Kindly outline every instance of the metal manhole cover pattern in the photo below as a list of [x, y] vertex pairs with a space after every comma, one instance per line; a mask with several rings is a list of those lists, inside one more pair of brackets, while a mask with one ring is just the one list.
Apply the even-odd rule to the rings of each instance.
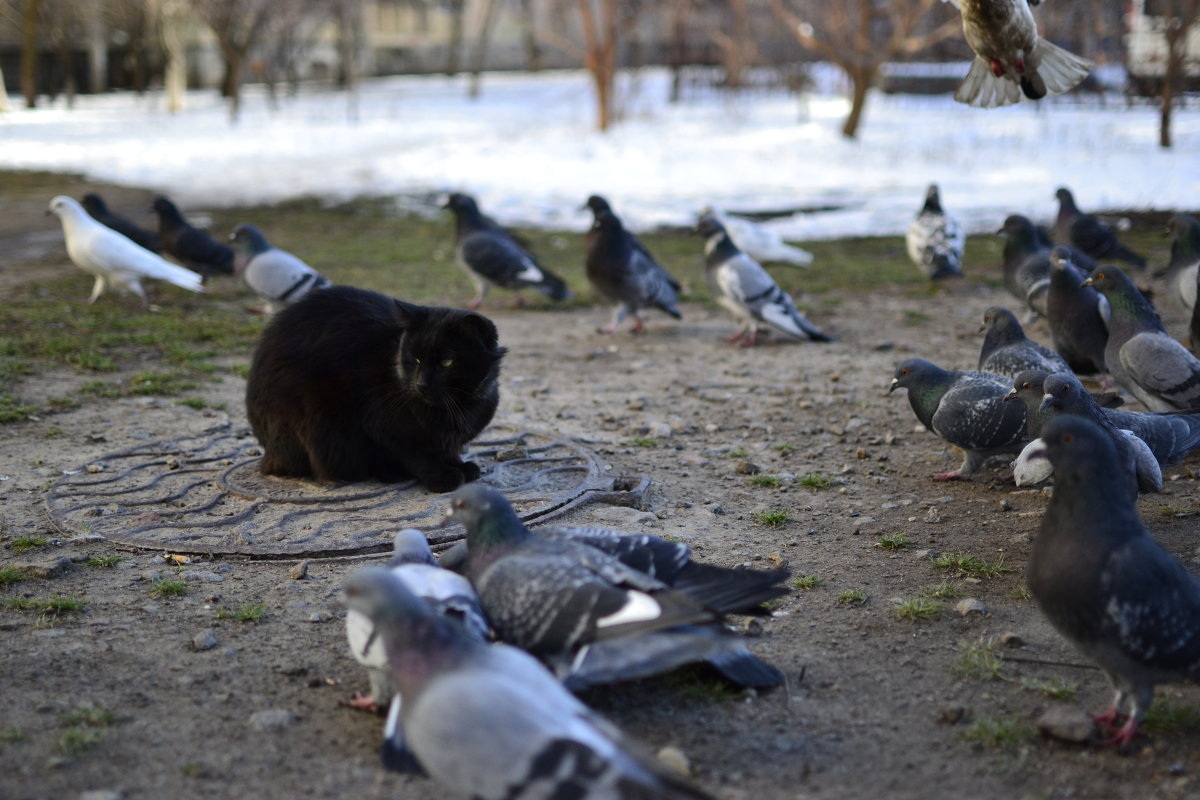
[[[417, 527], [437, 549], [463, 538], [462, 526], [446, 523], [448, 496], [429, 493], [415, 483], [387, 484], [371, 482], [325, 485], [309, 480], [264, 476], [257, 470], [262, 450], [248, 429], [226, 430], [150, 443], [105, 456], [57, 481], [46, 501], [51, 521], [67, 535], [98, 534], [121, 545], [174, 552], [249, 556], [267, 558], [332, 557], [387, 551], [398, 528]], [[483, 480], [502, 490], [527, 522], [546, 520], [593, 501], [640, 506], [649, 481], [607, 476], [597, 455], [573, 441], [547, 432], [525, 431], [499, 424], [488, 428], [468, 449], [468, 457], [482, 467]]]

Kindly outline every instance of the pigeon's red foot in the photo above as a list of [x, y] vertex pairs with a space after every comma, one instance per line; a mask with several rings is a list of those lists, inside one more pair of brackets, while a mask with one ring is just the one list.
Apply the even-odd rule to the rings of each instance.
[[1023, 59], [1018, 58], [1015, 62], [1015, 71], [1020, 74], [1023, 74], [1025, 71], [1025, 65]]
[[597, 328], [597, 332], [601, 334], [611, 334], [615, 332], [616, 328], [616, 324], [612, 324]]
[[955, 470], [951, 472], [936, 473], [931, 476], [932, 479], [936, 481], [965, 481], [969, 479], [961, 474], [959, 470]]
[[725, 338], [725, 341], [730, 342], [737, 342], [743, 338], [746, 333], [746, 329], [740, 329], [731, 336]]
[[1115, 705], [1108, 708], [1104, 713], [1092, 716], [1093, 721], [1107, 732], [1116, 731], [1123, 717]]
[[347, 706], [356, 710], [368, 711], [373, 713], [378, 711], [379, 707], [371, 695], [357, 692], [353, 696], [344, 702]]
[[482, 303], [482, 298], [473, 298], [472, 300], [468, 301], [466, 305], [469, 310], [475, 310], [479, 308]]
[[755, 331], [750, 331], [742, 340], [739, 346], [744, 347], [753, 347], [757, 342], [757, 335]]
[[645, 328], [643, 321], [640, 319], [636, 319], [631, 329], [631, 333], [638, 334], [643, 332]]
[[1116, 729], [1114, 734], [1109, 738], [1100, 742], [1098, 746], [1107, 747], [1116, 747], [1120, 749], [1126, 748], [1130, 745], [1136, 734], [1137, 730], [1137, 722], [1131, 717], [1124, 725]]
[[997, 59], [992, 59], [990, 62], [990, 67], [994, 76], [998, 78], [1003, 77], [1005, 72], [1003, 65]]

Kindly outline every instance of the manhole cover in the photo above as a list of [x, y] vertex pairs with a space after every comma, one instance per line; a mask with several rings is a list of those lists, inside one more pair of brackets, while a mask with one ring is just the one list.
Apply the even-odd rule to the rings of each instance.
[[[464, 537], [462, 527], [447, 523], [448, 496], [429, 493], [414, 483], [386, 484], [372, 482], [325, 485], [313, 481], [262, 476], [257, 469], [262, 450], [248, 429], [226, 429], [200, 435], [149, 443], [103, 457], [57, 481], [46, 499], [50, 518], [65, 535], [98, 534], [121, 545], [174, 552], [281, 558], [348, 556], [389, 550], [394, 533], [401, 527], [419, 527], [438, 550]], [[607, 476], [597, 455], [574, 441], [549, 433], [492, 425], [469, 447], [468, 454], [483, 470], [482, 480], [501, 489], [528, 523], [550, 519], [593, 501], [639, 506], [644, 502], [648, 479]]]

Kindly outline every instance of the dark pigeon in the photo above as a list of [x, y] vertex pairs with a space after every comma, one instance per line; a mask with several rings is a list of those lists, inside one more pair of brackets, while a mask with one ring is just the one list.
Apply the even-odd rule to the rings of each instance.
[[1005, 286], [1013, 296], [1031, 311], [1026, 318], [1027, 322], [1047, 313], [1046, 303], [1050, 280], [1049, 248], [1041, 231], [1026, 217], [1019, 215], [1010, 215], [996, 234], [1006, 238], [1003, 250], [1003, 278]]
[[263, 234], [255, 226], [244, 223], [236, 227], [230, 237], [239, 252], [235, 264], [235, 269], [247, 287], [265, 302], [265, 311], [275, 313], [298, 301], [314, 289], [328, 288], [332, 283], [295, 255], [271, 245]]
[[800, 313], [792, 299], [760, 264], [738, 249], [724, 228], [714, 217], [702, 215], [695, 230], [705, 237], [705, 275], [707, 286], [714, 299], [741, 323], [741, 328], [728, 340], [739, 341], [745, 346], [755, 345], [760, 322], [794, 339], [828, 342], [834, 339], [819, 330]]
[[1116, 693], [1109, 710], [1095, 719], [1111, 734], [1107, 744], [1128, 745], [1152, 701], [1156, 683], [1200, 679], [1200, 581], [1151, 538], [1123, 484], [1112, 440], [1090, 420], [1066, 415], [1049, 422], [1043, 432], [1045, 452], [1053, 467], [1057, 481], [1028, 560], [1026, 584], [1047, 619], [1064, 637], [1104, 671]]
[[586, 236], [586, 274], [589, 281], [601, 298], [616, 305], [610, 323], [600, 330], [604, 333], [612, 333], [627, 315], [632, 314], [634, 318], [633, 332], [639, 332], [645, 327], [640, 312], [645, 308], [656, 308], [677, 319], [681, 318], [677, 305], [677, 289], [679, 285], [649, 254], [635, 237], [626, 230], [617, 216], [610, 211], [600, 208], [595, 214], [594, 222]]
[[902, 361], [897, 367], [888, 392], [905, 387], [912, 410], [925, 427], [964, 451], [963, 463], [956, 471], [932, 475], [935, 480], [964, 480], [979, 469], [987, 458], [993, 455], [1018, 452], [1025, 440], [1026, 414], [1023, 404], [1003, 402], [1012, 383], [1001, 376], [975, 371], [947, 371], [919, 357]]
[[[626, 230], [629, 238], [634, 247], [642, 256], [650, 261], [662, 274], [667, 281], [677, 292], [682, 290], [682, 284], [675, 278], [662, 266], [639, 238]], [[593, 194], [587, 198], [584, 207], [589, 209], [593, 214], [593, 222], [603, 213], [609, 213], [616, 216], [609, 203], [603, 196]]]
[[159, 253], [163, 250], [161, 239], [158, 233], [142, 227], [126, 218], [111, 212], [103, 199], [95, 193], [88, 193], [83, 196], [82, 205], [89, 215], [104, 225], [122, 234], [140, 246], [155, 253]]
[[961, 227], [954, 218], [946, 213], [941, 205], [939, 192], [937, 184], [930, 184], [927, 189], [923, 206], [906, 231], [906, 249], [911, 259], [928, 279], [933, 280], [962, 276], [962, 259], [966, 237]]
[[153, 201], [153, 209], [159, 217], [159, 233], [164, 251], [206, 278], [214, 274], [233, 275], [235, 256], [231, 247], [214, 239], [205, 232], [193, 227], [186, 221], [173, 202], [162, 195]]
[[[1028, 370], [1020, 373], [1014, 379], [1012, 388], [1005, 398], [1006, 401], [1019, 400], [1025, 405], [1027, 413], [1027, 434], [1030, 439], [1038, 438], [1042, 427], [1052, 414], [1040, 408], [1045, 394], [1044, 383], [1049, 374], [1043, 370]], [[1107, 411], [1115, 409], [1122, 405], [1122, 400], [1119, 394], [1115, 392], [1089, 393], [1094, 403]], [[1119, 424], [1118, 427], [1128, 427]]]
[[1066, 187], [1061, 187], [1055, 192], [1060, 205], [1056, 221], [1055, 233], [1059, 242], [1071, 245], [1094, 259], [1102, 261], [1117, 260], [1125, 261], [1138, 269], [1144, 269], [1146, 265], [1145, 259], [1122, 245], [1111, 227], [1097, 216], [1080, 212], [1071, 193]]
[[1200, 360], [1166, 332], [1157, 314], [1149, 302], [1123, 272], [1115, 266], [1097, 267], [1085, 282], [1105, 295], [1110, 305], [1109, 335], [1105, 360], [1109, 373], [1115, 381], [1152, 411], [1190, 410], [1200, 408]]
[[460, 627], [441, 618], [383, 567], [368, 567], [353, 572], [343, 585], [348, 607], [367, 618], [379, 634], [393, 681], [405, 699], [397, 717], [416, 762], [452, 795], [487, 800], [535, 800], [539, 798], [699, 800], [709, 797], [650, 759], [637, 753], [616, 729], [576, 699], [534, 657], [505, 644], [487, 645], [465, 635]]
[[1058, 354], [1038, 343], [1028, 339], [1014, 314], [1006, 308], [994, 306], [986, 310], [981, 331], [986, 331], [979, 358], [978, 370], [1014, 378], [1023, 371], [1032, 369], [1041, 370], [1050, 373], [1070, 370], [1069, 366]]
[[456, 259], [476, 288], [475, 296], [466, 304], [472, 309], [478, 308], [492, 285], [516, 291], [526, 288], [534, 288], [553, 301], [569, 300], [571, 294], [563, 280], [545, 268], [505, 230], [490, 218], [482, 214], [474, 198], [462, 193], [451, 193], [445, 205], [456, 217]]
[[1050, 283], [1046, 302], [1048, 323], [1054, 348], [1073, 371], [1079, 374], [1100, 374], [1105, 372], [1105, 349], [1108, 338], [1107, 320], [1110, 313], [1107, 299], [1092, 288], [1081, 285], [1096, 265], [1088, 256], [1064, 245], [1053, 248], [1050, 259]]
[[1172, 241], [1168, 265], [1156, 276], [1164, 279], [1169, 293], [1184, 310], [1191, 312], [1196, 307], [1197, 285], [1197, 277], [1200, 270], [1200, 220], [1186, 214], [1176, 214], [1169, 220], [1167, 231]]

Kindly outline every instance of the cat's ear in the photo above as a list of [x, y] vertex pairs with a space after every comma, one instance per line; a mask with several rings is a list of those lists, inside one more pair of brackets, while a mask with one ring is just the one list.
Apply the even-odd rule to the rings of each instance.
[[491, 349], [495, 348], [498, 343], [498, 333], [493, 321], [479, 314], [472, 312], [466, 312], [460, 322], [461, 329], [464, 335], [473, 338], [486, 348]]
[[417, 307], [399, 300], [394, 300], [396, 320], [400, 327], [407, 328], [412, 328], [418, 324]]

